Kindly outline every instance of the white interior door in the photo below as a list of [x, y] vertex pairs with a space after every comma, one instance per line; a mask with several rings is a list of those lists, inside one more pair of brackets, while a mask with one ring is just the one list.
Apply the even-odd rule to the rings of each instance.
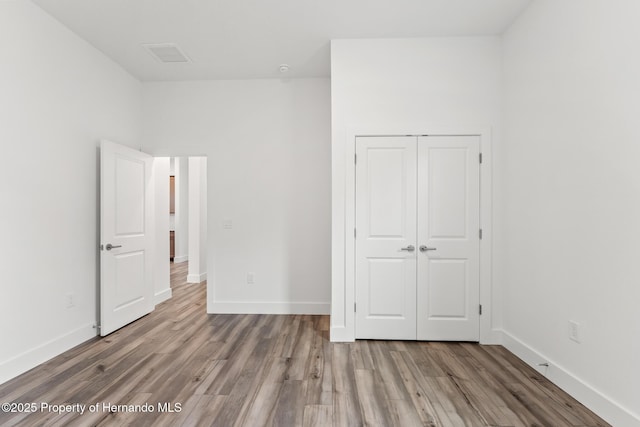
[[479, 341], [479, 138], [474, 136], [409, 137], [358, 137], [356, 141], [356, 281], [356, 338]]
[[479, 341], [479, 138], [474, 136], [419, 137], [418, 148], [418, 240], [419, 245], [417, 298], [418, 304], [417, 340]]
[[357, 165], [356, 172], [356, 338], [385, 339], [416, 339], [416, 182], [417, 177], [416, 148], [416, 137], [358, 137], [356, 144]]
[[107, 141], [101, 141], [101, 241], [100, 334], [104, 336], [149, 313], [154, 309], [151, 254], [152, 236], [153, 195], [150, 190], [152, 171], [152, 157], [144, 153]]

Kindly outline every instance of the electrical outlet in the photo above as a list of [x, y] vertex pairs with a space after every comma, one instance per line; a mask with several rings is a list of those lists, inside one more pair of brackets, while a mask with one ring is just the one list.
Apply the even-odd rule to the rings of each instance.
[[233, 228], [233, 224], [232, 220], [228, 219], [224, 219], [226, 220], [223, 220], [223, 229], [231, 229]]
[[574, 321], [569, 321], [568, 324], [568, 331], [569, 339], [577, 343], [581, 343], [580, 336], [580, 324]]
[[66, 294], [66, 308], [72, 308], [75, 306], [75, 302], [74, 293], [71, 292]]
[[246, 278], [246, 283], [249, 284], [254, 284], [255, 282], [255, 274], [251, 272], [248, 272]]

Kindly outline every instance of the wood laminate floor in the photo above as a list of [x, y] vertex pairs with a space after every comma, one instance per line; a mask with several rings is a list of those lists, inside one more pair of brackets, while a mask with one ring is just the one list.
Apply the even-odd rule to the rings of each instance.
[[[500, 346], [483, 346], [467, 343], [360, 341], [353, 343], [329, 343], [329, 316], [293, 315], [206, 315], [205, 284], [186, 284], [186, 263], [172, 265], [173, 299], [157, 306], [154, 312], [105, 338], [93, 339], [0, 386], [0, 402], [36, 403], [35, 412], [0, 413], [1, 426], [120, 426], [363, 426], [603, 426], [607, 424]], [[56, 403], [86, 405], [81, 416], [79, 407], [61, 408], [72, 412], [54, 412]]]

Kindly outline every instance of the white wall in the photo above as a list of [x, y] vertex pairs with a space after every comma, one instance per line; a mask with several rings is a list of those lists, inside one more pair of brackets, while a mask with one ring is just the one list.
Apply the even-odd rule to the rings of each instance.
[[175, 243], [175, 252], [174, 263], [180, 263], [188, 260], [188, 229], [189, 223], [188, 219], [189, 215], [189, 200], [188, 196], [189, 184], [188, 173], [189, 175], [188, 162], [188, 157], [176, 157], [175, 160]]
[[155, 212], [154, 221], [155, 237], [153, 247], [154, 270], [153, 271], [154, 295], [154, 301], [156, 305], [172, 297], [172, 291], [170, 285], [170, 265], [169, 261], [170, 255], [170, 222], [169, 218], [170, 200], [169, 182], [170, 182], [170, 157], [155, 157], [153, 163], [153, 188], [150, 189], [154, 195]]
[[[498, 248], [505, 262], [502, 266], [505, 291], [504, 310], [505, 345], [533, 364], [546, 359], [551, 365], [546, 375], [617, 426], [640, 426], [640, 271], [638, 264], [640, 233], [640, 130], [638, 118], [640, 110], [640, 58], [638, 54], [640, 3], [634, 0], [607, 2], [596, 0], [537, 0], [504, 36], [505, 105], [505, 136], [504, 225], [505, 243]], [[581, 344], [568, 339], [568, 320], [579, 322]]]
[[[98, 142], [101, 137], [135, 147], [139, 137], [141, 84], [99, 52], [30, 2], [0, 1], [0, 137], [4, 161], [0, 173], [2, 244], [0, 248], [0, 323], [3, 327], [0, 336], [0, 383], [95, 335], [98, 270], [98, 210]], [[67, 296], [73, 294], [74, 306], [67, 309]]]
[[[145, 149], [155, 155], [190, 156], [207, 155], [208, 167], [208, 310], [219, 312], [280, 312], [329, 313], [330, 291], [330, 98], [329, 82], [326, 78], [288, 81], [270, 80], [147, 83], [143, 85], [143, 121]], [[246, 284], [247, 272], [255, 272], [255, 285]], [[223, 219], [233, 221], [233, 229], [223, 229]]]
[[189, 283], [200, 283], [206, 279], [207, 275], [207, 165], [207, 161], [206, 157], [188, 157], [188, 179], [189, 183], [188, 194], [188, 257], [189, 259], [187, 281]]
[[[174, 197], [174, 202], [177, 203], [177, 193], [178, 195], [177, 186], [177, 180], [176, 171], [179, 167], [179, 165], [176, 165], [176, 158], [170, 156], [169, 160], [170, 164], [169, 173], [170, 177], [174, 176], [175, 180]], [[169, 223], [170, 231], [174, 231], [176, 227], [176, 222], [178, 221], [177, 216], [177, 208], [174, 203], [174, 209], [176, 212], [169, 214]]]
[[[345, 286], [352, 279], [347, 279], [346, 257], [354, 256], [346, 248], [354, 232], [345, 225], [353, 195], [348, 196], [353, 186], [353, 154], [347, 155], [353, 148], [352, 129], [379, 129], [373, 133], [400, 132], [423, 132], [419, 129], [448, 129], [454, 131], [462, 129], [488, 129], [492, 135], [487, 138], [499, 142], [501, 122], [501, 60], [500, 39], [494, 37], [450, 38], [371, 40], [337, 40], [332, 42], [332, 89], [331, 94], [332, 116], [332, 287], [331, 340], [354, 340], [353, 285]], [[500, 288], [487, 291], [485, 304], [492, 306], [482, 317], [491, 323], [487, 329], [500, 327]], [[483, 188], [483, 203], [491, 203], [491, 187]], [[492, 158], [488, 155], [482, 169], [490, 172]], [[489, 245], [485, 253], [491, 252], [488, 239], [497, 237], [488, 232], [483, 243]], [[492, 218], [484, 218], [482, 228], [489, 231]], [[490, 267], [483, 269], [490, 289]], [[493, 158], [499, 157], [500, 153], [494, 151]], [[494, 169], [494, 175], [501, 172]]]

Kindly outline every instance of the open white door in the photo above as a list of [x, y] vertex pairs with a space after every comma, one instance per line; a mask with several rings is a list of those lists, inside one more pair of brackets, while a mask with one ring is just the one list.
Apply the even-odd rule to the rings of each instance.
[[149, 313], [154, 309], [154, 294], [152, 278], [152, 259], [151, 255], [152, 235], [153, 195], [150, 190], [153, 158], [149, 155], [108, 141], [101, 141], [101, 238], [100, 335], [104, 336]]

